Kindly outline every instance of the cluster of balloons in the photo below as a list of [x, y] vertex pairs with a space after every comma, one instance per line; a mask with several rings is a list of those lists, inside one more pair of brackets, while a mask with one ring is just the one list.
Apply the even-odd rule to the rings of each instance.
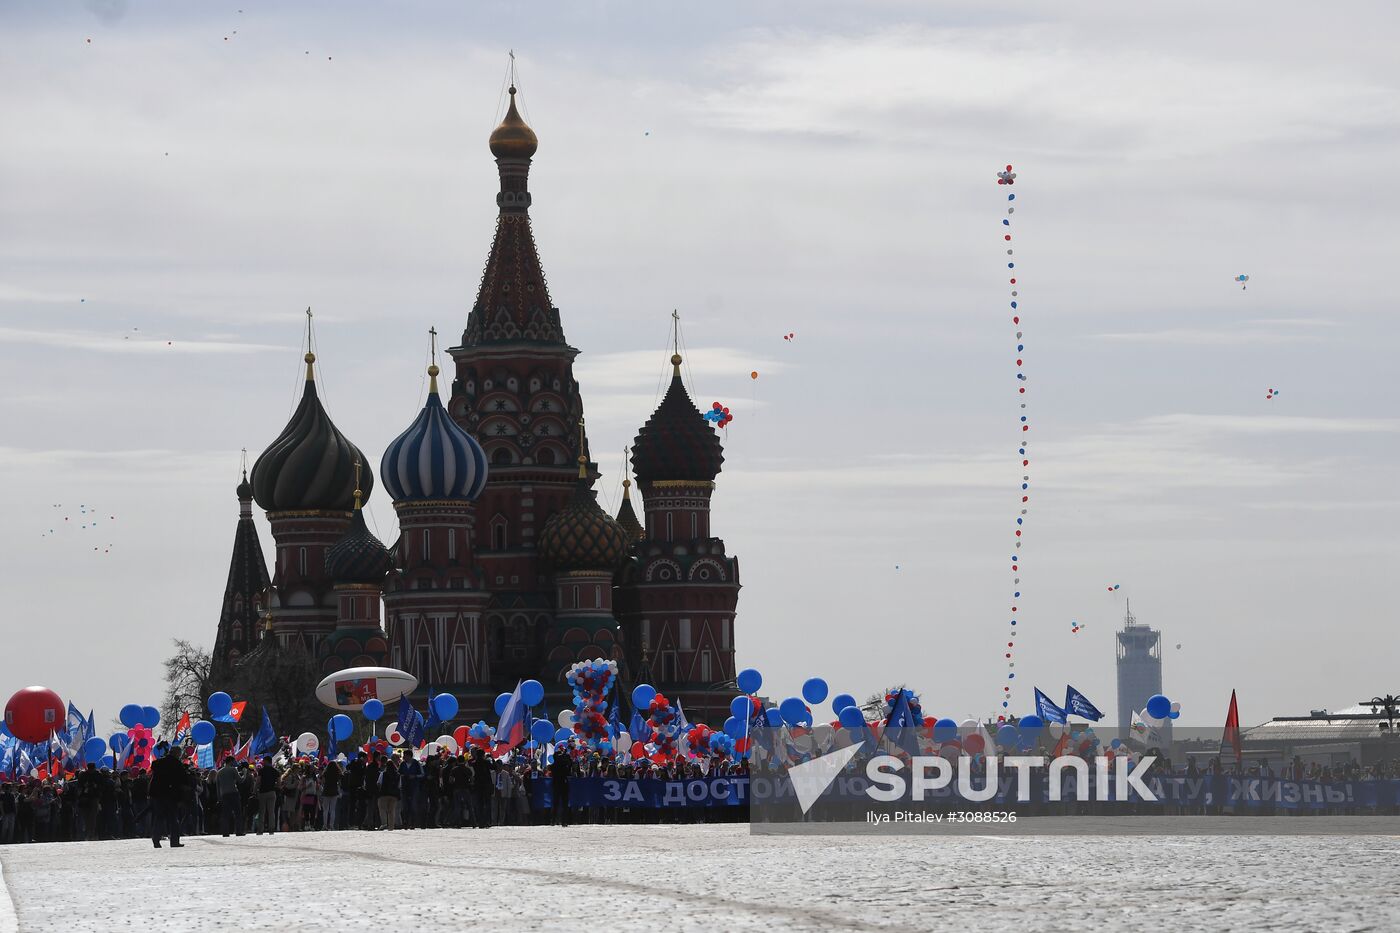
[[1249, 275], [1245, 274], [1240, 274], [1236, 276], [1234, 280], [1241, 285], [1242, 290], [1247, 290], [1247, 283], [1249, 279]]
[[712, 405], [712, 409], [704, 413], [703, 417], [708, 421], [720, 428], [726, 427], [733, 419], [729, 409], [716, 400]]
[[495, 729], [487, 724], [484, 720], [480, 720], [471, 726], [461, 726], [453, 732], [459, 747], [469, 746], [489, 751], [490, 747], [495, 736]]
[[127, 736], [130, 745], [129, 762], [133, 768], [140, 769], [148, 766], [154, 755], [154, 738], [151, 728], [143, 724], [138, 724], [128, 729]]
[[795, 333], [789, 333], [783, 336], [783, 339], [788, 342], [794, 341], [795, 337]]
[[[616, 661], [599, 659], [575, 662], [564, 677], [573, 690], [572, 728], [574, 733], [587, 748], [609, 752], [612, 747], [607, 713], [608, 707], [607, 697], [617, 677], [618, 666]], [[560, 728], [565, 725], [561, 716]]]
[[1016, 175], [1013, 170], [1013, 166], [1008, 164], [1004, 171], [997, 171], [998, 185], [1013, 185]]
[[1084, 623], [1081, 623], [1071, 620], [1071, 629], [1072, 633], [1076, 634], [1088, 626]]
[[127, 704], [122, 707], [119, 712], [119, 721], [129, 729], [140, 726], [145, 727], [148, 731], [155, 728], [160, 722], [160, 713], [155, 707]]
[[1107, 590], [1111, 593], [1120, 589], [1120, 584], [1113, 584], [1107, 586]]
[[1274, 388], [1269, 388], [1266, 395], [1266, 399], [1272, 399], [1280, 394], [1278, 389]]
[[652, 759], [661, 764], [675, 759], [677, 751], [677, 736], [681, 723], [678, 711], [673, 707], [665, 696], [656, 692], [655, 688], [647, 684], [640, 684], [634, 690], [632, 696], [634, 708], [641, 709], [645, 708], [648, 712], [647, 721], [652, 731]]

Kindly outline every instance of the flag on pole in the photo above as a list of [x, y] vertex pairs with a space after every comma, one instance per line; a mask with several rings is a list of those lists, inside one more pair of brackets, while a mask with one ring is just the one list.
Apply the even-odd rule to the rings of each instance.
[[1227, 744], [1233, 749], [1237, 763], [1242, 760], [1242, 739], [1240, 731], [1236, 692], [1233, 688], [1221, 741], [1221, 749], [1222, 753]]
[[1103, 713], [1096, 708], [1085, 696], [1074, 687], [1067, 685], [1064, 712], [1097, 722], [1103, 718]]
[[1034, 692], [1036, 713], [1044, 722], [1062, 724], [1066, 723], [1066, 711], [1057, 706], [1039, 689], [1035, 687]]
[[277, 745], [277, 738], [268, 714], [265, 707], [262, 707], [262, 723], [256, 734], [249, 741], [252, 756], [259, 756], [272, 750]]
[[213, 721], [237, 724], [241, 721], [241, 718], [247, 705], [247, 701], [239, 701], [232, 704], [229, 712], [222, 716], [212, 717]]
[[189, 712], [183, 712], [178, 722], [174, 738], [174, 744], [179, 745], [183, 743], [191, 728], [191, 720]]
[[527, 709], [522, 697], [522, 686], [520, 681], [505, 706], [498, 723], [492, 748], [492, 755], [498, 758], [502, 757], [514, 747], [524, 741], [527, 731]]
[[417, 749], [423, 740], [425, 721], [420, 713], [413, 709], [406, 693], [401, 695], [398, 710], [398, 731], [403, 737], [405, 746], [411, 749]]

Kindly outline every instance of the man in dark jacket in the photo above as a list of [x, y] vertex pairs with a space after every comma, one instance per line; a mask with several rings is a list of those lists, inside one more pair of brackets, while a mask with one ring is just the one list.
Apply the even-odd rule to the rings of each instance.
[[558, 825], [567, 828], [569, 816], [569, 780], [574, 770], [573, 762], [565, 745], [561, 744], [556, 748], [551, 767], [551, 775], [553, 806]]
[[480, 747], [475, 747], [472, 752], [473, 825], [477, 828], [488, 828], [491, 824], [491, 799], [495, 792], [493, 763]]
[[169, 835], [171, 848], [184, 846], [180, 841], [179, 805], [189, 778], [184, 764], [178, 754], [172, 754], [167, 744], [163, 743], [158, 749], [160, 754], [151, 767], [151, 779], [149, 793], [153, 814], [151, 828], [154, 848], [161, 848], [160, 840], [162, 835]]

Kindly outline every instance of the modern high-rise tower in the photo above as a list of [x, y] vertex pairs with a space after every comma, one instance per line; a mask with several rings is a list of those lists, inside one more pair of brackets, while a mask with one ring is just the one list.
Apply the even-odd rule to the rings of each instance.
[[[1150, 697], [1162, 691], [1161, 632], [1145, 625], [1139, 624], [1131, 611], [1129, 602], [1125, 610], [1124, 628], [1116, 633], [1116, 647], [1118, 725], [1121, 735], [1126, 736], [1129, 732], [1134, 712], [1142, 710]], [[1168, 722], [1160, 731], [1169, 736], [1171, 726]]]

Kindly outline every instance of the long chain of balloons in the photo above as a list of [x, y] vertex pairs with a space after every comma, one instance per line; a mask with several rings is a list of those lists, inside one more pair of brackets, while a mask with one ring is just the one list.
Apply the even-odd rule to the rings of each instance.
[[[1015, 663], [1013, 655], [1017, 632], [1022, 564], [1019, 560], [1019, 552], [1022, 547], [1024, 524], [1028, 509], [1030, 477], [1026, 435], [1029, 431], [1026, 399], [1026, 376], [1024, 370], [1024, 340], [1019, 303], [1018, 279], [1010, 229], [1016, 195], [1008, 192], [1006, 216], [1002, 220], [1006, 247], [1008, 276], [1010, 288], [1010, 306], [1013, 311], [1012, 321], [1015, 326], [1017, 395], [1019, 400], [1018, 421], [1020, 435], [1018, 452], [1023, 470], [1019, 514], [1015, 517], [1014, 550], [1011, 560], [1013, 579], [1013, 596], [1007, 646], [1007, 682], [1003, 688], [1002, 709], [1009, 711], [1012, 695], [1011, 681], [1015, 680]], [[1007, 165], [1005, 171], [998, 172], [998, 185], [1012, 186], [1016, 177], [1011, 165]], [[1005, 712], [997, 718], [1004, 719], [1009, 713]]]

